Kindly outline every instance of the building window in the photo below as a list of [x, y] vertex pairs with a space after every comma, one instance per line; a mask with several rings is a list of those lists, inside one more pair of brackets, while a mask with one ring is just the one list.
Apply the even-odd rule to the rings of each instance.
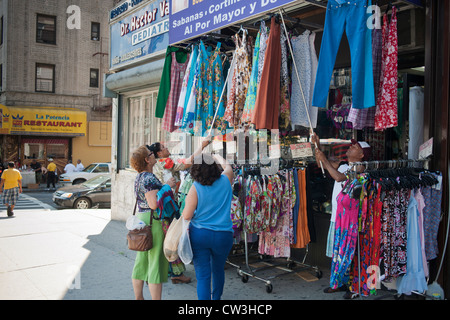
[[157, 91], [153, 91], [140, 96], [135, 96], [124, 98], [125, 105], [122, 110], [121, 121], [121, 134], [122, 140], [118, 150], [120, 162], [116, 165], [120, 168], [130, 168], [129, 158], [132, 153], [136, 148], [145, 144], [150, 144], [158, 141], [164, 143], [165, 146], [169, 148], [171, 155], [174, 159], [184, 157], [190, 153], [190, 149], [191, 137], [187, 134], [178, 130], [172, 133], [162, 130], [162, 119], [154, 117], [157, 97]]
[[99, 83], [98, 79], [99, 75], [99, 69], [90, 69], [90, 87], [97, 88], [99, 87]]
[[100, 39], [100, 23], [92, 22], [91, 25], [91, 40], [95, 41], [99, 41]]
[[54, 76], [55, 72], [55, 67], [54, 65], [42, 64], [36, 64], [36, 86], [35, 91], [38, 92], [43, 92], [54, 93], [55, 91], [55, 80]]
[[37, 18], [36, 41], [40, 43], [51, 44], [56, 44], [56, 18], [55, 16], [51, 16], [38, 14]]

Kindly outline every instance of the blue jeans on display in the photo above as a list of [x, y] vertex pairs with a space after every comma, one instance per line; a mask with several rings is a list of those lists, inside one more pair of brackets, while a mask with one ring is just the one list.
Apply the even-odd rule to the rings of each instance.
[[[372, 30], [368, 27], [367, 22], [372, 14], [371, 12], [367, 13], [367, 6], [371, 6], [371, 0], [329, 0], [328, 2], [323, 35], [320, 49], [317, 72], [313, 96], [312, 105], [318, 107], [326, 107], [326, 105], [331, 78], [343, 32], [345, 30], [349, 44], [351, 55], [352, 95], [353, 108], [358, 109], [362, 109], [371, 107], [375, 105], [372, 58]], [[370, 20], [368, 25], [371, 26]]]
[[[225, 276], [224, 267], [228, 256], [233, 244], [233, 233], [224, 231], [215, 231], [207, 229], [196, 228], [191, 224], [189, 227], [189, 233], [193, 254], [193, 261], [197, 282], [197, 294], [199, 300], [220, 300], [224, 288]], [[211, 279], [212, 281], [212, 291], [211, 288]]]

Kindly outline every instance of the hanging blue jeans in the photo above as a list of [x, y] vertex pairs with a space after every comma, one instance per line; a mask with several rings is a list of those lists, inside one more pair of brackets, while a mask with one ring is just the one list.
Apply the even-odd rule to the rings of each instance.
[[367, 26], [367, 22], [371, 15], [371, 12], [367, 13], [367, 5], [371, 6], [371, 0], [329, 0], [328, 2], [323, 35], [321, 44], [316, 78], [313, 97], [312, 105], [318, 107], [326, 107], [326, 105], [331, 78], [343, 32], [345, 30], [348, 39], [351, 55], [352, 95], [353, 108], [360, 109], [371, 107], [375, 105], [371, 42], [372, 44], [372, 30]]
[[[193, 254], [193, 261], [197, 282], [197, 295], [199, 300], [220, 300], [224, 288], [225, 274], [224, 269], [226, 261], [233, 244], [233, 233], [225, 231], [216, 231], [200, 228], [196, 228], [191, 224], [189, 228], [189, 232]], [[212, 291], [211, 288], [211, 281], [212, 283]]]

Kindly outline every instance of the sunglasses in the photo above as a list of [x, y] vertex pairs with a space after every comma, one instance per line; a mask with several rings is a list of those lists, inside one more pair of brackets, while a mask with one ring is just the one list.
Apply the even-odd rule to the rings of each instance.
[[149, 156], [154, 155], [154, 152], [152, 151], [150, 146], [148, 145], [146, 145], [146, 147], [149, 151], [150, 152], [147, 157], [151, 157]]

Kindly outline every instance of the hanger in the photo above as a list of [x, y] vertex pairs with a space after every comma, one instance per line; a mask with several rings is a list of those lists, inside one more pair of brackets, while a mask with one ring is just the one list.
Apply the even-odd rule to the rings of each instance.
[[393, 9], [392, 8], [392, 1], [389, 1], [389, 2], [386, 9], [385, 14], [388, 14], [389, 10]]

